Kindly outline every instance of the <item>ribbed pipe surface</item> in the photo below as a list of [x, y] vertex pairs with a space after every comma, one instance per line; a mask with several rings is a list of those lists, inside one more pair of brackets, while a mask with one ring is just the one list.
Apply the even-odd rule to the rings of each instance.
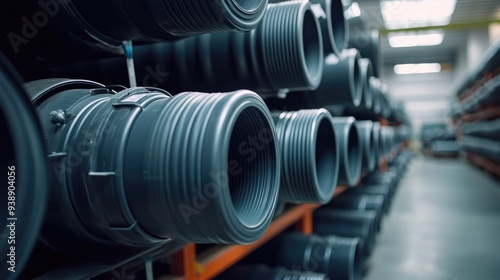
[[[45, 1], [49, 7], [52, 3], [53, 10], [64, 10], [67, 16], [80, 28], [99, 40], [112, 44], [116, 44], [124, 40], [132, 40], [153, 41], [157, 39], [173, 39], [197, 34], [227, 31], [248, 31], [254, 29], [260, 22], [265, 12], [268, 0], [215, 0], [209, 1], [185, 0], [105, 1], [107, 2], [72, 0], [65, 0], [64, 6], [54, 1]], [[70, 24], [66, 20], [60, 24]], [[108, 19], [111, 15], [113, 20]], [[98, 7], [99, 12], [95, 12]]]
[[[272, 219], [278, 198], [280, 164], [274, 124], [270, 113], [260, 97], [251, 91], [211, 94], [188, 92], [172, 97], [164, 91], [150, 88], [131, 88], [116, 93], [97, 85], [91, 90], [84, 82], [74, 81], [73, 89], [71, 84], [55, 87], [39, 100], [37, 110], [47, 136], [47, 143], [54, 159], [52, 174], [58, 190], [52, 193], [54, 204], [45, 227], [44, 241], [53, 248], [64, 251], [80, 246], [101, 244], [135, 246], [151, 246], [172, 239], [184, 241], [219, 243], [251, 243], [264, 233]], [[38, 90], [45, 81], [30, 83], [30, 88]], [[72, 163], [77, 158], [78, 164]]]
[[290, 269], [312, 271], [326, 274], [332, 279], [360, 279], [363, 261], [363, 250], [362, 241], [358, 238], [349, 238], [333, 236], [326, 236], [322, 237], [315, 235], [305, 235], [301, 233], [291, 233], [280, 237], [276, 260], [277, 264]]
[[[233, 91], [243, 88], [263, 92], [275, 92], [282, 89], [295, 91], [316, 89], [321, 81], [324, 61], [322, 38], [318, 20], [314, 14], [308, 1], [288, 1], [283, 3], [269, 4], [266, 9], [266, 14], [256, 29], [248, 32], [221, 32], [190, 37], [173, 43], [160, 43], [134, 46], [135, 67], [138, 85], [166, 88], [174, 94], [186, 91]], [[122, 57], [79, 63], [75, 65], [53, 68], [51, 74], [55, 76], [68, 75], [88, 79], [98, 79], [104, 83], [119, 84], [128, 84], [128, 76], [126, 71], [113, 71], [117, 69], [127, 69], [126, 62]]]
[[339, 161], [338, 146], [330, 114], [324, 109], [304, 110], [293, 112], [274, 113], [275, 122], [282, 165], [280, 194], [279, 199], [286, 202], [301, 203], [327, 203], [332, 198], [337, 182], [339, 170]]
[[339, 145], [339, 175], [338, 184], [344, 184], [350, 186], [356, 185], [361, 175], [362, 155], [362, 145], [357, 128], [355, 125], [356, 120], [352, 117], [334, 117], [332, 118]]

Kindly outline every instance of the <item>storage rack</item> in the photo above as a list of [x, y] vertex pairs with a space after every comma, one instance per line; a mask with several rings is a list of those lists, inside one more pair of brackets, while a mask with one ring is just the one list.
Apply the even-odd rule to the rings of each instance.
[[[193, 243], [188, 244], [172, 255], [172, 275], [159, 278], [159, 280], [198, 280], [211, 279], [247, 256], [254, 251], [262, 246], [289, 227], [294, 226], [296, 230], [306, 234], [312, 234], [313, 230], [313, 212], [321, 206], [317, 204], [300, 204], [287, 209], [283, 214], [274, 219], [270, 226], [264, 235], [257, 241], [247, 245], [217, 245], [201, 253], [196, 253], [196, 245]], [[379, 165], [379, 170], [383, 171], [387, 170], [388, 162], [386, 155], [381, 161]], [[343, 186], [337, 186], [333, 198], [344, 192], [349, 187]], [[366, 174], [361, 175], [362, 179]]]
[[[458, 126], [465, 123], [480, 121], [487, 121], [500, 118], [500, 103], [497, 101], [490, 101], [481, 105], [477, 103], [472, 110], [467, 110], [463, 108], [471, 107], [466, 105], [467, 101], [474, 98], [484, 85], [492, 79], [500, 77], [500, 40], [497, 40], [486, 52], [476, 68], [472, 70], [468, 77], [463, 80], [457, 89], [457, 98], [456, 105], [459, 109], [455, 112], [451, 112], [454, 124]], [[500, 162], [491, 159], [474, 151], [467, 150], [465, 154], [468, 161], [489, 173], [500, 178]], [[458, 132], [457, 138], [461, 139], [461, 133]], [[498, 94], [498, 91], [491, 94]], [[499, 100], [494, 98], [491, 100]]]

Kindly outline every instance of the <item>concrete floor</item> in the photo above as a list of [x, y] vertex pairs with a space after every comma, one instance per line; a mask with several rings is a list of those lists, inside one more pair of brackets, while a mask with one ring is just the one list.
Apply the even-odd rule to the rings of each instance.
[[378, 236], [376, 249], [368, 262], [368, 269], [364, 279], [371, 280], [500, 280], [500, 182], [463, 160], [455, 159], [444, 159], [422, 158], [416, 160], [406, 178], [402, 181], [395, 197], [391, 211], [384, 221], [382, 230]]

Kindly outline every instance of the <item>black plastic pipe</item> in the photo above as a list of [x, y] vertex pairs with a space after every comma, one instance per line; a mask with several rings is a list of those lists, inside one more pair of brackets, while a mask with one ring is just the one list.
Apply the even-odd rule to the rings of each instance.
[[360, 238], [346, 238], [334, 236], [333, 235], [322, 237], [315, 235], [305, 235], [301, 233], [291, 233], [283, 236], [279, 239], [279, 246], [277, 250], [277, 264], [284, 267], [301, 271], [312, 271], [326, 274], [332, 279], [348, 280], [361, 279], [361, 273], [363, 262], [363, 247]]
[[21, 85], [19, 77], [4, 56], [0, 52], [0, 129], [2, 133], [2, 143], [0, 147], [2, 175], [3, 179], [0, 197], [3, 208], [0, 215], [2, 221], [0, 233], [2, 235], [0, 247], [3, 262], [0, 274], [0, 279], [16, 279], [24, 268], [37, 239], [43, 220], [47, 202], [48, 182], [48, 162], [46, 158], [42, 132], [35, 113], [26, 94]]
[[[256, 29], [249, 32], [224, 32], [195, 36], [172, 43], [161, 43], [134, 47], [134, 52], [137, 81], [139, 85], [166, 88], [174, 94], [186, 91], [220, 92], [238, 90], [242, 88], [263, 92], [275, 92], [282, 89], [293, 91], [316, 89], [320, 83], [323, 70], [323, 48], [321, 32], [318, 20], [314, 14], [308, 1], [288, 1], [283, 3], [269, 4], [265, 16]], [[127, 67], [123, 57], [77, 64], [70, 67], [54, 68], [52, 75], [70, 75], [78, 78], [93, 79], [112, 84], [128, 84]]]
[[232, 280], [236, 279], [245, 280], [290, 280], [294, 279], [307, 280], [331, 280], [328, 276], [324, 274], [307, 271], [290, 270], [280, 267], [276, 267], [272, 268], [262, 264], [258, 264], [256, 265], [240, 265], [234, 266], [230, 268], [224, 272], [219, 276], [214, 279], [219, 280]]
[[374, 124], [372, 121], [356, 121], [355, 123], [358, 128], [359, 136], [361, 140], [362, 150], [362, 171], [366, 172], [370, 172], [374, 170], [376, 166], [377, 150], [377, 145], [376, 141], [377, 135], [376, 129], [373, 128]]
[[363, 252], [364, 256], [369, 257], [372, 253], [376, 244], [376, 234], [377, 230], [375, 222], [376, 218], [376, 213], [372, 211], [361, 212], [353, 210], [345, 210], [322, 208], [315, 211], [314, 216], [314, 233], [323, 236], [335, 235], [344, 237], [359, 238], [363, 241]]
[[350, 188], [344, 193], [347, 195], [383, 195], [385, 199], [386, 202], [387, 200], [387, 205], [388, 206], [384, 207], [386, 212], [384, 213], [388, 213], [390, 210], [391, 205], [394, 192], [392, 188], [386, 184], [384, 184], [380, 183], [380, 184], [369, 185], [363, 184], [362, 186], [354, 188]]
[[324, 109], [304, 110], [293, 112], [274, 113], [278, 141], [281, 157], [281, 185], [279, 199], [281, 201], [295, 203], [317, 203], [324, 204], [331, 200], [337, 184], [339, 169], [339, 156], [337, 140], [330, 113]]
[[339, 145], [339, 175], [338, 184], [352, 186], [356, 185], [361, 175], [362, 157], [363, 149], [360, 136], [353, 117], [335, 117], [332, 118]]
[[[120, 46], [123, 40], [129, 40], [152, 41], [156, 39], [173, 39], [198, 34], [225, 31], [248, 31], [253, 29], [259, 24], [266, 10], [267, 0], [215, 0], [209, 1], [187, 0], [150, 0], [138, 1], [130, 0], [118, 1], [58, 0], [56, 1], [42, 1], [46, 7], [52, 11], [64, 11], [64, 16], [60, 23], [65, 29], [69, 27], [72, 32], [85, 38], [93, 37], [98, 41]], [[37, 9], [36, 1], [31, 1]]]
[[325, 208], [339, 209], [346, 210], [356, 210], [361, 212], [368, 211], [373, 211], [376, 213], [375, 222], [376, 227], [379, 232], [381, 228], [382, 216], [386, 211], [386, 208], [388, 205], [384, 203], [385, 199], [383, 195], [350, 195], [342, 195], [333, 199], [330, 203], [325, 206]]
[[131, 88], [116, 92], [97, 83], [88, 81], [54, 79], [37, 81], [26, 84], [43, 125], [52, 166], [52, 204], [44, 229], [42, 239], [48, 246], [69, 254], [80, 253], [74, 249], [99, 244], [149, 247], [173, 239], [181, 241], [220, 243], [251, 243], [264, 233], [272, 219], [278, 196], [280, 164], [274, 124], [270, 113], [260, 97], [251, 91], [211, 94], [187, 92], [171, 97], [166, 91], [150, 88]]

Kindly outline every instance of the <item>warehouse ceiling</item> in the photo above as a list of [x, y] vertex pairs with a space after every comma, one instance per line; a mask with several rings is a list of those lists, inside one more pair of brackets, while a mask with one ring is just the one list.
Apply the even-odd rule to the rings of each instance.
[[[389, 90], [395, 101], [405, 103], [412, 122], [421, 124], [428, 121], [445, 120], [449, 101], [453, 95], [454, 84], [467, 69], [471, 65], [459, 65], [472, 61], [457, 61], [467, 55], [467, 48], [470, 47], [471, 38], [477, 30], [482, 29], [487, 37], [489, 22], [500, 22], [500, 1], [496, 0], [438, 0], [412, 0], [416, 1], [428, 1], [428, 5], [434, 9], [420, 11], [427, 16], [438, 15], [445, 12], [447, 3], [451, 3], [455, 6], [450, 18], [448, 17], [445, 22], [434, 24], [446, 27], [436, 30], [427, 30], [415, 32], [415, 28], [428, 28], [431, 24], [419, 23], [412, 25], [412, 23], [404, 23], [392, 28], [403, 32], [409, 28], [411, 32], [405, 34], [431, 34], [429, 40], [439, 40], [437, 44], [429, 46], [393, 47], [389, 42], [387, 24], [384, 20], [380, 1], [372, 0], [343, 0], [345, 5], [349, 6], [353, 3], [358, 3], [360, 10], [368, 28], [380, 29], [381, 39], [382, 73], [383, 77], [390, 86]], [[416, 63], [440, 63], [444, 67], [439, 75], [426, 74], [422, 75], [396, 75], [392, 68], [397, 64], [414, 64]], [[405, 18], [400, 13], [400, 9], [392, 12], [395, 17]], [[411, 9], [407, 16], [411, 18], [414, 14]], [[407, 92], [408, 88], [414, 88], [413, 92]], [[431, 92], [427, 91], [430, 87], [435, 90]]]

